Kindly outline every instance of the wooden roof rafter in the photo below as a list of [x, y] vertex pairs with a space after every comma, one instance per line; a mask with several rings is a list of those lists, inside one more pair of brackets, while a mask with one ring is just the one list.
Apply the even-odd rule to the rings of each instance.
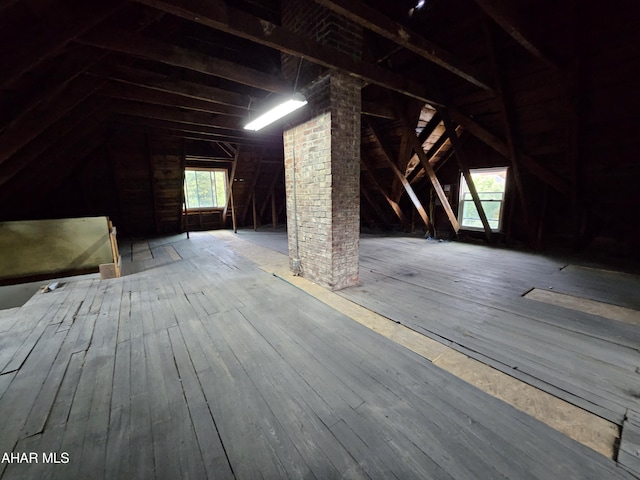
[[511, 0], [474, 0], [477, 5], [510, 36], [520, 45], [537, 59], [554, 69], [561, 69], [560, 65], [546, 53], [540, 47], [526, 21], [524, 13], [518, 9], [518, 3]]
[[139, 68], [120, 65], [110, 62], [103, 62], [100, 66], [91, 69], [89, 73], [107, 78], [120, 83], [138, 86], [180, 96], [186, 98], [205, 101], [238, 108], [242, 108], [247, 111], [259, 107], [259, 99], [251, 96], [199, 83], [175, 79], [164, 75]]
[[414, 32], [408, 27], [393, 20], [359, 0], [314, 0], [315, 2], [364, 27], [431, 62], [478, 87], [488, 91], [493, 91], [493, 88], [473, 66], [468, 64], [449, 52]]
[[109, 81], [95, 94], [113, 99], [138, 102], [167, 107], [175, 107], [177, 104], [182, 109], [201, 113], [243, 118], [246, 117], [247, 111], [241, 108], [181, 96], [176, 94], [164, 92], [140, 86]]
[[392, 199], [389, 194], [382, 185], [373, 167], [367, 157], [362, 153], [360, 157], [361, 164], [366, 172], [367, 172], [373, 184], [384, 197], [396, 216], [400, 221], [405, 229], [405, 230], [409, 231], [410, 223], [404, 214], [399, 204]]
[[388, 147], [383, 141], [379, 131], [370, 119], [366, 119], [367, 124], [373, 135], [374, 140], [383, 153], [383, 157], [387, 166], [391, 169], [394, 175], [394, 180], [398, 180], [401, 184], [407, 195], [416, 209], [427, 229], [430, 227], [430, 220], [425, 209], [410, 184], [407, 180], [405, 174], [401, 172], [397, 165], [395, 164], [393, 156]]
[[419, 83], [377, 65], [355, 59], [351, 56], [333, 48], [318, 43], [304, 36], [293, 32], [275, 24], [233, 8], [221, 2], [204, 3], [197, 0], [134, 0], [140, 3], [197, 23], [225, 32], [309, 61], [327, 68], [331, 68], [345, 72], [351, 76], [428, 103], [443, 105], [444, 100], [437, 85], [426, 85], [424, 81]]
[[0, 56], [0, 69], [3, 73], [0, 83], [0, 88], [4, 88], [17, 80], [20, 76], [33, 69], [45, 60], [56, 55], [71, 41], [93, 28], [126, 3], [122, 0], [109, 1], [96, 4], [81, 1], [79, 9], [77, 4], [72, 8], [59, 5], [56, 14], [50, 11], [46, 12], [48, 24], [55, 27], [39, 36], [35, 40], [15, 42], [28, 46], [20, 52], [13, 49], [7, 49], [8, 57]]
[[104, 27], [99, 29], [95, 29], [77, 39], [78, 42], [96, 47], [144, 58], [157, 62], [178, 67], [229, 80], [241, 84], [274, 93], [290, 94], [292, 90], [292, 85], [281, 77], [240, 65], [236, 63], [214, 57], [135, 33], [110, 27]]

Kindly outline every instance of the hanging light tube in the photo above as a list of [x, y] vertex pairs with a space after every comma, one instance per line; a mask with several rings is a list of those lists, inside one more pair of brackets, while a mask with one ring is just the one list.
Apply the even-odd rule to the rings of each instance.
[[257, 131], [296, 110], [302, 107], [308, 103], [303, 95], [299, 94], [294, 94], [293, 96], [281, 103], [249, 123], [244, 128], [248, 130], [252, 130]]

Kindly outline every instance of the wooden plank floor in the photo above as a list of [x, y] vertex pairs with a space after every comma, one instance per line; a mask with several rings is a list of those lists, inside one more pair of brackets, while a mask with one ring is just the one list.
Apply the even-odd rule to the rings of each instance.
[[635, 325], [523, 298], [523, 294], [533, 288], [547, 289], [637, 309], [640, 297], [640, 276], [567, 266], [564, 260], [521, 252], [459, 243], [443, 243], [414, 238], [386, 238], [364, 237], [361, 241], [361, 285], [341, 292], [346, 297], [453, 347], [468, 355], [621, 425], [627, 409], [637, 410], [640, 406], [640, 328]]
[[35, 478], [195, 478], [278, 479], [282, 478], [465, 479], [599, 479], [634, 478], [615, 463], [442, 370], [417, 355], [339, 313], [232, 252], [212, 236], [202, 232], [188, 240], [176, 237], [130, 248], [125, 278], [68, 282], [56, 291], [34, 296], [25, 306], [11, 312], [16, 321], [1, 320], [0, 344], [0, 454], [34, 453], [39, 462], [2, 462], [0, 468], [1, 479]]

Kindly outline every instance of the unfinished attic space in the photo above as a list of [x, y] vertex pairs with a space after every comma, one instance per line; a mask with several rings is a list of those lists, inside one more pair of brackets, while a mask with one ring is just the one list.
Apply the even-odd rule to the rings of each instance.
[[636, 1], [505, 0], [0, 0], [0, 479], [164, 479], [631, 480], [640, 478], [640, 169], [640, 23]]

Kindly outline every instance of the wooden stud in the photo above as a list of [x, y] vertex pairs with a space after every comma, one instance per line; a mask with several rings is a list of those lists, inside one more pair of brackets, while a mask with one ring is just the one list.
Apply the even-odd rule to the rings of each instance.
[[367, 188], [361, 182], [360, 189], [362, 195], [369, 204], [374, 210], [380, 219], [386, 226], [391, 226], [387, 216], [383, 212], [378, 204], [372, 197]]
[[[71, 9], [60, 8], [60, 11], [46, 12], [51, 30], [42, 33], [35, 38], [15, 39], [14, 48], [6, 49], [8, 57], [0, 56], [0, 69], [3, 73], [0, 83], [0, 89], [5, 88], [25, 73], [32, 70], [44, 61], [56, 55], [72, 40], [93, 28], [125, 3], [121, 0], [110, 2], [103, 2], [99, 4], [91, 5], [83, 3], [76, 5]], [[38, 5], [37, 1], [34, 5]], [[19, 45], [22, 49], [18, 49]]]
[[249, 96], [203, 84], [174, 79], [154, 72], [108, 62], [103, 62], [98, 66], [91, 69], [90, 73], [102, 77], [110, 79], [121, 84], [127, 84], [179, 96], [190, 99], [244, 109], [245, 113], [260, 106], [259, 99]]
[[[110, 81], [100, 89], [97, 94], [113, 99], [137, 102], [163, 107], [173, 107], [178, 106], [182, 109], [205, 114], [220, 115], [243, 118], [246, 118], [247, 112], [246, 108], [230, 106], [219, 103], [201, 100], [134, 85]], [[128, 105], [124, 103], [121, 105]]]

